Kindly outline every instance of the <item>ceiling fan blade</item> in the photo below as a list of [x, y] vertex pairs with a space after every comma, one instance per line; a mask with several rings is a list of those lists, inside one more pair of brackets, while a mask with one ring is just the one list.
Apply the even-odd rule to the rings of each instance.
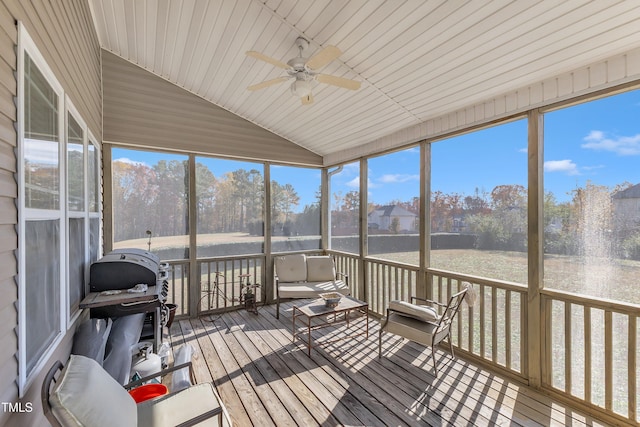
[[315, 77], [317, 81], [323, 83], [348, 89], [353, 90], [357, 90], [361, 87], [361, 82], [340, 77], [330, 75], [322, 74], [317, 74]]
[[311, 69], [318, 69], [322, 67], [340, 56], [342, 52], [335, 46], [329, 46], [326, 47], [320, 51], [308, 60], [305, 65]]
[[265, 88], [285, 81], [289, 79], [289, 77], [285, 76], [274, 79], [265, 81], [251, 86], [247, 87], [247, 90], [253, 91]]
[[277, 67], [284, 69], [289, 69], [292, 68], [288, 65], [276, 59], [267, 56], [259, 52], [253, 51], [248, 51], [247, 50], [246, 55], [252, 57], [269, 63]]
[[307, 95], [302, 97], [301, 100], [303, 105], [308, 105], [313, 103], [314, 101], [314, 99], [311, 93], [310, 93]]

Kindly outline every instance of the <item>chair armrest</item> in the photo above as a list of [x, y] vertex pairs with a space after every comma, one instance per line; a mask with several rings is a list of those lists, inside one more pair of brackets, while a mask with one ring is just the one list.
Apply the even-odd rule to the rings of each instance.
[[213, 409], [197, 416], [189, 420], [179, 424], [175, 427], [188, 427], [196, 425], [207, 419], [211, 418], [219, 414], [222, 414], [222, 406], [217, 408]]
[[443, 307], [447, 307], [447, 304], [443, 304], [436, 301], [422, 298], [413, 296], [411, 298], [412, 302], [417, 300], [420, 301], [425, 302], [429, 304], [434, 304]]
[[124, 385], [124, 389], [128, 390], [141, 385], [147, 381], [148, 381], [159, 376], [161, 377], [166, 375], [169, 373], [188, 367], [189, 369], [190, 378], [193, 379], [192, 362], [187, 362], [182, 364], [167, 368], [155, 373], [141, 378]]
[[274, 280], [275, 296], [277, 300], [279, 297], [279, 278], [277, 274], [274, 274]]

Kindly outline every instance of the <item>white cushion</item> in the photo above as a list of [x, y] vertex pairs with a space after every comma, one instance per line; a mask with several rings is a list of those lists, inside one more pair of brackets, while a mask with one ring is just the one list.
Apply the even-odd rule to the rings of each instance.
[[333, 259], [329, 256], [309, 256], [307, 259], [307, 280], [311, 282], [322, 281], [328, 281], [335, 280], [336, 273], [335, 270], [335, 265]]
[[345, 295], [349, 295], [349, 290], [346, 284], [341, 280], [335, 280], [337, 281], [317, 282], [287, 283], [279, 284], [278, 291], [279, 298], [317, 298], [320, 293], [331, 292], [338, 292]]
[[413, 304], [409, 303], [405, 301], [394, 300], [389, 303], [389, 308], [403, 315], [424, 321], [431, 322], [437, 321], [439, 318], [437, 311], [432, 307]]
[[49, 400], [54, 414], [64, 426], [118, 427], [137, 426], [137, 414], [136, 403], [124, 388], [114, 379], [93, 359], [78, 355], [71, 355], [69, 360], [61, 375], [60, 379], [51, 394]]
[[[210, 383], [202, 383], [190, 387], [182, 391], [157, 398], [140, 403], [137, 408], [140, 427], [173, 427], [206, 412], [221, 406], [219, 398]], [[220, 417], [223, 420], [222, 426], [230, 426], [228, 416], [224, 408], [222, 413], [197, 424], [199, 426], [219, 426]]]
[[303, 254], [294, 254], [275, 258], [275, 270], [280, 282], [298, 282], [307, 280], [307, 271], [306, 256]]

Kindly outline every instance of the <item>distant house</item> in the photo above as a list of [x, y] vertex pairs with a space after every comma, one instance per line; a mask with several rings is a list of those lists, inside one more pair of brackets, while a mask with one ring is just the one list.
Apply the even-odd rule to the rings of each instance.
[[415, 231], [416, 229], [417, 215], [397, 205], [386, 205], [378, 208], [368, 214], [368, 223], [370, 228], [381, 230], [392, 230], [394, 221], [397, 219], [398, 226], [397, 231]]
[[613, 215], [616, 231], [628, 231], [636, 229], [640, 226], [640, 184], [637, 184], [616, 193], [612, 197], [613, 211]]

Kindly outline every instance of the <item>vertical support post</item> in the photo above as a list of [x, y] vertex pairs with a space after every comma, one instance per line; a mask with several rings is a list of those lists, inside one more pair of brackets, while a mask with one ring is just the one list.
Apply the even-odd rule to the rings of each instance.
[[366, 269], [365, 260], [368, 255], [368, 194], [368, 164], [366, 159], [360, 159], [360, 190], [359, 194], [360, 198], [359, 221], [359, 233], [360, 237], [359, 246], [360, 260], [359, 265], [357, 289], [359, 298], [367, 302], [370, 296], [366, 294], [366, 287], [365, 283], [367, 279], [366, 274]]
[[275, 293], [273, 279], [274, 275], [273, 268], [272, 243], [271, 234], [272, 227], [271, 218], [271, 201], [272, 195], [271, 190], [270, 163], [264, 163], [264, 194], [265, 196], [263, 214], [264, 233], [264, 240], [265, 266], [263, 266], [264, 282], [265, 295], [263, 296], [266, 300], [266, 302], [272, 302], [275, 298]]
[[527, 352], [527, 374], [530, 386], [541, 388], [542, 371], [550, 367], [542, 367], [543, 351], [547, 353], [550, 349], [542, 347], [543, 339], [548, 332], [550, 325], [541, 323], [541, 290], [543, 286], [543, 226], [544, 222], [543, 213], [543, 115], [537, 110], [531, 110], [528, 114], [528, 250], [528, 283], [526, 328]]
[[103, 253], [110, 252], [113, 248], [113, 243], [114, 235], [113, 228], [114, 224], [113, 219], [113, 173], [112, 150], [112, 145], [103, 143], [102, 161], [103, 165], [103, 182], [102, 180], [103, 189]]
[[198, 316], [198, 304], [201, 293], [201, 287], [200, 270], [197, 263], [197, 212], [196, 179], [196, 163], [195, 154], [189, 154], [188, 163], [188, 214], [187, 227], [189, 239], [189, 316], [193, 318]]
[[424, 298], [432, 299], [432, 290], [429, 284], [430, 278], [427, 273], [427, 269], [430, 265], [431, 235], [430, 225], [431, 221], [430, 208], [431, 182], [431, 144], [423, 142], [420, 146], [420, 195], [419, 216], [420, 220], [419, 227], [419, 238], [420, 244], [419, 248], [420, 254], [419, 274], [416, 286], [416, 296]]
[[321, 248], [325, 252], [331, 248], [331, 218], [330, 205], [329, 201], [331, 196], [330, 193], [330, 187], [328, 169], [324, 167], [321, 172], [321, 199], [320, 203], [321, 237]]

